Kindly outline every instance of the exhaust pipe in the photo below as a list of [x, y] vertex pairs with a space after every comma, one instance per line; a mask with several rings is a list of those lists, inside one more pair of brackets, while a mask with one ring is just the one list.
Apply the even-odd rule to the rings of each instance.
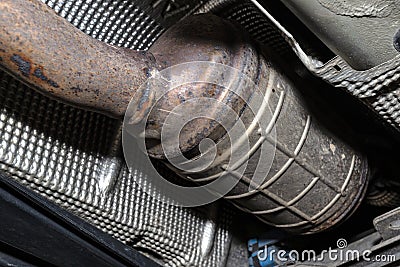
[[[256, 216], [268, 224], [302, 234], [322, 231], [340, 222], [355, 210], [362, 200], [367, 186], [368, 168], [366, 161], [363, 157], [313, 119], [292, 82], [282, 73], [272, 60], [272, 52], [265, 51], [261, 52], [251, 39], [230, 22], [209, 14], [188, 17], [167, 30], [148, 51], [136, 51], [111, 46], [90, 37], [80, 31], [44, 4], [36, 0], [3, 0], [0, 4], [0, 64], [3, 69], [45, 95], [81, 108], [96, 111], [114, 118], [122, 118], [130, 105], [130, 124], [136, 124], [147, 118], [145, 136], [149, 140], [148, 155], [168, 164], [160, 139], [161, 134], [168, 112], [183, 102], [202, 97], [212, 98], [235, 111], [249, 131], [249, 144], [253, 148], [247, 159], [250, 163], [238, 184], [226, 197], [240, 208]], [[247, 103], [256, 94], [250, 87], [236, 87], [235, 94], [212, 84], [200, 83], [189, 84], [164, 93], [154, 88], [141, 86], [149, 79], [164, 69], [184, 62], [211, 62], [232, 67], [248, 77], [267, 95], [271, 95], [270, 105], [273, 109], [272, 125], [278, 129], [277, 140], [272, 141], [267, 138], [266, 130], [253, 126], [257, 115], [248, 110]], [[229, 146], [225, 139], [226, 129], [206, 118], [198, 118], [179, 129], [179, 148], [182, 153], [194, 158], [200, 155], [198, 147], [206, 137], [217, 142], [218, 154], [214, 164], [208, 168], [192, 175], [194, 181], [218, 175], [229, 158]], [[255, 171], [254, 164], [260, 159], [259, 154], [263, 143], [273, 142], [277, 149], [270, 172], [264, 174], [266, 179], [257, 189], [249, 191], [249, 178]], [[220, 106], [208, 107], [211, 118], [224, 118], [226, 111]], [[214, 75], [204, 70], [203, 77]], [[178, 175], [188, 175], [173, 168]], [[235, 82], [239, 77], [226, 77]], [[196, 110], [186, 111], [194, 115]], [[255, 113], [262, 113], [266, 111], [260, 110]]]

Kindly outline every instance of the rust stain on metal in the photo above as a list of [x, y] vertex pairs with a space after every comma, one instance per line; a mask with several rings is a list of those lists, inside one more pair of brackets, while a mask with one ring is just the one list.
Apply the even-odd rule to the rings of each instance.
[[35, 64], [34, 64], [29, 60], [22, 56], [15, 54], [13, 54], [10, 59], [10, 60], [16, 64], [20, 73], [24, 76], [29, 78], [31, 76], [35, 77], [39, 79], [44, 82], [48, 83], [51, 87], [58, 88], [59, 86], [56, 82], [46, 77], [43, 71], [43, 67], [39, 66], [35, 67]]
[[21, 56], [15, 54], [10, 58], [16, 65], [17, 63], [18, 69], [24, 76], [29, 77], [31, 73], [31, 62], [27, 60], [22, 58]]
[[51, 86], [55, 88], [59, 88], [59, 85], [54, 81], [45, 76], [43, 72], [43, 68], [41, 67], [36, 67], [33, 72], [33, 76], [34, 76], [39, 79], [43, 81], [48, 83]]

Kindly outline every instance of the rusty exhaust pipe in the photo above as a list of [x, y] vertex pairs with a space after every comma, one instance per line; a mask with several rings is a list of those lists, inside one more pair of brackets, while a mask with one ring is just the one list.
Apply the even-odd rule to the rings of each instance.
[[[4, 70], [46, 95], [81, 108], [97, 111], [115, 118], [123, 118], [132, 97], [135, 102], [132, 123], [136, 123], [148, 115], [158, 92], [140, 86], [154, 73], [179, 63], [201, 61], [220, 63], [234, 68], [252, 79], [264, 92], [271, 89], [271, 104], [276, 110], [274, 116], [276, 127], [280, 128], [277, 144], [278, 153], [274, 159], [271, 176], [259, 190], [248, 192], [248, 181], [244, 178], [227, 198], [244, 210], [257, 216], [267, 223], [300, 233], [310, 233], [324, 230], [340, 222], [360, 204], [365, 192], [369, 170], [364, 158], [335, 136], [312, 121], [309, 112], [289, 79], [278, 71], [274, 64], [264, 57], [272, 58], [271, 53], [265, 52], [263, 57], [250, 38], [231, 23], [212, 15], [191, 16], [178, 23], [165, 32], [148, 51], [135, 51], [111, 46], [87, 36], [38, 0], [1, 0], [0, 5], [0, 64]], [[224, 89], [208, 84], [197, 83], [177, 88], [167, 93], [158, 104], [156, 110], [170, 111], [182, 102], [204, 96], [212, 97], [227, 105], [243, 118], [246, 126], [250, 127], [252, 115], [246, 108], [246, 103], [254, 93], [250, 88], [238, 88], [241, 97], [227, 93]], [[210, 120], [201, 118], [187, 124], [180, 133], [179, 140], [182, 153], [193, 151], [203, 139], [209, 137], [216, 141], [224, 137], [225, 130]], [[146, 129], [146, 137], [158, 141], [167, 114], [160, 112], [151, 112]], [[255, 129], [250, 135], [250, 143], [256, 148], [249, 161], [257, 161], [257, 144], [268, 139], [262, 135], [262, 129]], [[157, 142], [148, 148], [150, 157], [165, 159], [161, 146]], [[221, 166], [215, 166], [210, 171], [196, 173], [195, 178], [213, 177]], [[222, 109], [210, 107], [210, 117], [216, 118], [225, 116]], [[220, 156], [229, 148], [222, 143]], [[250, 169], [246, 171], [249, 176], [254, 170]], [[221, 165], [228, 159], [222, 158]]]
[[[152, 72], [178, 62], [194, 61], [199, 60], [210, 61], [232, 65], [246, 65], [245, 60], [236, 60], [242, 51], [240, 47], [231, 47], [231, 51], [226, 50], [227, 44], [244, 44], [240, 33], [227, 23], [220, 23], [216, 17], [208, 18], [207, 29], [198, 29], [194, 34], [190, 34], [182, 39], [182, 31], [192, 31], [196, 20], [206, 20], [202, 17], [191, 21], [191, 27], [183, 27], [167, 37], [176, 39], [172, 43], [164, 37], [149, 51], [136, 51], [128, 49], [114, 47], [90, 37], [76, 28], [46, 5], [36, 0], [3, 0], [0, 4], [0, 62], [5, 70], [48, 96], [79, 107], [100, 112], [112, 117], [121, 118], [124, 114], [131, 98], [137, 93], [141, 94], [140, 98], [142, 104], [147, 102], [148, 92], [137, 92], [138, 88], [149, 78]], [[226, 29], [232, 28], [227, 35], [212, 29], [219, 24]], [[153, 49], [157, 51], [157, 60], [152, 53]], [[222, 50], [218, 51], [214, 49], [219, 44]], [[192, 46], [195, 42], [197, 47]]]
[[48, 96], [81, 107], [102, 112], [113, 117], [122, 117], [131, 98], [135, 91], [147, 78], [152, 69], [156, 67], [156, 62], [151, 53], [118, 48], [113, 47], [90, 37], [80, 31], [44, 4], [36, 0], [6, 0], [0, 2], [0, 56], [1, 64], [7, 71]]
[[[45, 4], [37, 0], [5, 0], [0, 3], [0, 65], [8, 72], [48, 96], [84, 109], [100, 112], [114, 118], [122, 118], [132, 97], [137, 100], [137, 109], [132, 122], [139, 121], [143, 118], [151, 105], [156, 92], [144, 90], [138, 92], [138, 88], [156, 71], [179, 63], [193, 61], [210, 61], [236, 67], [254, 78], [257, 73], [257, 61], [253, 58], [258, 56], [244, 35], [229, 23], [211, 15], [190, 17], [161, 36], [149, 51], [138, 51], [110, 46], [83, 33], [57, 14]], [[194, 86], [190, 90], [200, 95], [207, 89], [213, 97], [226, 103], [236, 111], [242, 110], [246, 103], [241, 99], [233, 99], [223, 91], [203, 84]], [[196, 145], [203, 137], [194, 133], [211, 132], [217, 127], [208, 121], [197, 121], [184, 139], [189, 141], [183, 147], [184, 151]], [[169, 93], [162, 109], [166, 110], [180, 102], [187, 88]], [[153, 119], [154, 122], [148, 132], [158, 139], [160, 126], [165, 116]], [[156, 157], [162, 157], [159, 147], [156, 152], [150, 154]], [[241, 94], [250, 97], [252, 92]], [[217, 117], [220, 110], [214, 110]]]

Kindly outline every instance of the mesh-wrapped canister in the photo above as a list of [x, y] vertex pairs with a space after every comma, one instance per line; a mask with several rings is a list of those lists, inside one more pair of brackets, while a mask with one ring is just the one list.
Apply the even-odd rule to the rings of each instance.
[[[238, 113], [239, 118], [236, 124], [243, 123], [246, 129], [243, 135], [251, 148], [247, 151], [234, 151], [240, 144], [231, 138], [229, 127], [233, 128], [232, 120], [228, 120], [229, 128], [217, 127], [212, 123], [195, 119], [196, 123], [182, 123], [183, 127], [173, 124], [177, 129], [170, 128], [171, 121], [167, 121], [169, 116], [177, 116], [176, 123], [193, 115], [193, 119], [204, 111], [200, 100], [204, 95], [217, 98], [225, 105], [231, 107], [235, 101], [235, 96], [229, 97], [227, 102], [219, 95], [229, 95], [228, 90], [196, 83], [175, 88], [179, 101], [175, 101], [172, 94], [165, 94], [150, 114], [148, 124], [153, 138], [164, 144], [163, 151], [153, 142], [149, 151], [152, 156], [158, 158], [166, 157], [169, 165], [174, 165], [173, 169], [183, 177], [202, 184], [215, 181], [229, 175], [240, 181], [225, 198], [230, 200], [241, 209], [258, 216], [261, 220], [271, 225], [300, 233], [310, 233], [322, 231], [340, 222], [355, 210], [363, 198], [368, 182], [368, 168], [366, 159], [340, 138], [330, 131], [324, 128], [321, 122], [329, 119], [307, 108], [309, 100], [300, 94], [302, 83], [294, 83], [285, 72], [291, 73], [289, 69], [284, 71], [275, 64], [275, 57], [266, 49], [261, 52], [256, 45], [252, 46], [247, 43], [232, 45], [228, 38], [223, 41], [219, 38], [218, 51], [225, 51], [229, 57], [220, 57], [233, 65], [253, 80], [263, 96], [255, 93], [248, 98], [249, 91], [237, 85], [244, 81], [240, 74], [235, 75], [225, 72], [219, 76], [212, 65], [197, 76], [202, 82], [215, 77], [229, 77], [237, 94], [244, 94], [236, 96], [247, 103], [246, 107]], [[152, 48], [156, 56], [170, 55], [171, 51], [184, 51], [185, 47], [196, 45], [197, 38], [204, 40], [206, 35], [214, 36], [215, 32], [223, 29], [227, 30], [226, 22], [203, 16], [189, 19], [174, 26], [161, 36]], [[198, 171], [184, 169], [183, 171], [174, 163], [182, 160], [175, 158], [176, 150], [168, 153], [168, 143], [162, 142], [162, 134], [166, 131], [171, 131], [166, 135], [171, 137], [179, 135], [179, 147], [189, 160], [198, 161], [199, 157], [206, 155], [201, 147], [201, 138], [211, 138], [216, 144], [216, 157], [211, 165]], [[258, 167], [269, 163], [264, 160], [262, 148], [269, 145], [277, 148], [269, 171], [266, 167], [257, 184], [252, 186], [253, 177]], [[204, 104], [212, 119], [221, 124], [223, 109], [211, 104]], [[267, 108], [251, 109], [250, 101], [264, 96], [272, 111]], [[200, 29], [209, 29], [203, 34], [195, 33], [196, 38], [187, 38], [181, 43], [180, 36], [191, 36], [190, 19]], [[172, 60], [172, 66], [184, 57], [197, 58], [197, 53], [187, 56], [182, 52]], [[191, 101], [194, 103], [185, 110], [174, 108], [172, 104], [182, 105]], [[236, 164], [229, 165], [233, 152], [241, 154], [239, 158], [235, 157]], [[256, 118], [269, 117], [269, 123], [263, 125]], [[183, 71], [170, 76], [181, 77], [185, 75]], [[204, 51], [208, 51], [208, 46], [202, 42]], [[246, 164], [245, 172], [237, 171]], [[214, 20], [212, 30], [207, 24]], [[210, 58], [214, 60], [219, 57], [214, 55]], [[196, 89], [204, 93], [200, 96]], [[193, 71], [187, 66], [187, 72]], [[182, 161], [182, 166], [189, 163]], [[210, 84], [218, 84], [211, 80]], [[163, 114], [169, 114], [167, 118]]]

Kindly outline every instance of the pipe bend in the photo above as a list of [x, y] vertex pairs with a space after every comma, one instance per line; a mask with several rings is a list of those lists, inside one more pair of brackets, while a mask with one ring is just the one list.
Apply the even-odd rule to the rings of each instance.
[[[37, 0], [3, 0], [0, 4], [0, 65], [9, 73], [46, 95], [81, 108], [97, 111], [116, 118], [122, 118], [132, 98], [137, 102], [134, 121], [139, 121], [147, 115], [148, 106], [152, 105], [153, 96], [162, 92], [147, 92], [140, 88], [154, 71], [185, 62], [204, 61], [219, 63], [236, 68], [252, 78], [257, 79], [260, 59], [259, 53], [251, 41], [243, 32], [230, 22], [211, 14], [206, 14], [190, 16], [174, 25], [163, 34], [148, 51], [138, 51], [110, 46], [87, 35], [59, 16], [45, 4]], [[181, 102], [207, 94], [209, 96], [229, 104], [238, 114], [245, 106], [245, 101], [253, 95], [251, 91], [244, 93], [246, 99], [241, 99], [227, 95], [226, 91], [209, 84], [193, 84], [172, 91], [165, 95], [157, 108], [168, 111]], [[198, 145], [201, 140], [218, 131], [216, 138], [222, 134], [217, 125], [208, 120], [200, 120], [192, 123], [192, 128], [182, 135], [182, 148], [184, 152]], [[147, 133], [154, 139], [158, 139], [166, 114], [157, 113], [150, 116], [153, 123], [149, 125]], [[159, 146], [149, 151], [152, 156], [159, 158], [164, 156]], [[215, 114], [222, 113], [221, 109], [211, 109]]]
[[140, 85], [146, 80], [151, 68], [155, 68], [155, 60], [151, 53], [112, 47], [87, 35], [76, 28], [66, 20], [56, 14], [53, 10], [43, 3], [37, 0], [2, 0], [0, 4], [0, 65], [8, 72], [50, 97], [55, 98], [76, 106], [104, 113], [112, 117], [122, 117], [132, 96]]

